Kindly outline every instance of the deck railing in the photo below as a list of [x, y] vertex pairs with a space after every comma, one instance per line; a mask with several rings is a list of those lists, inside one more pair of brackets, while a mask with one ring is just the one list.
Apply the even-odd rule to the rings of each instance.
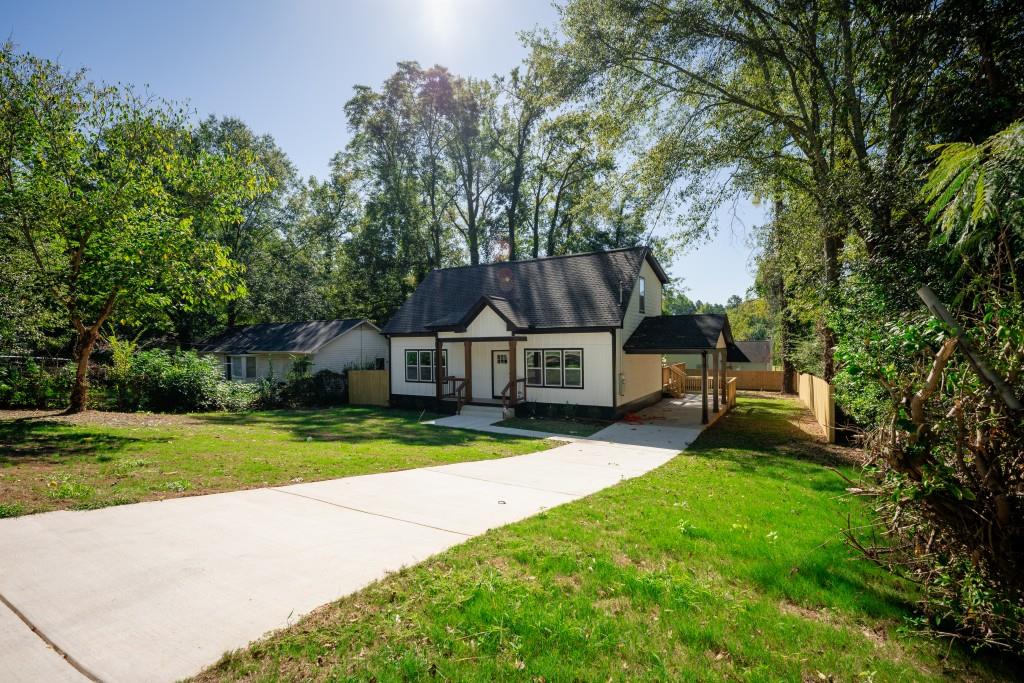
[[674, 397], [681, 397], [686, 391], [686, 385], [687, 377], [685, 371], [685, 364], [681, 363], [677, 363], [662, 367], [662, 375], [663, 391]]

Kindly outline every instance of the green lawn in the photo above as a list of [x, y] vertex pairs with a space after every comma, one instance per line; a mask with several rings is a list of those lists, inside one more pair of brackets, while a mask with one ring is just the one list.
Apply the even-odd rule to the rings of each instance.
[[514, 417], [497, 422], [498, 426], [573, 436], [585, 437], [593, 434], [608, 426], [609, 422], [564, 419], [542, 418], [526, 418]]
[[12, 419], [13, 413], [0, 413], [0, 517], [57, 509], [81, 509], [178, 496], [307, 481], [522, 454], [549, 447], [544, 441], [419, 425], [419, 413], [359, 407], [344, 407], [336, 409], [176, 416], [89, 413], [79, 418]]
[[851, 553], [841, 540], [840, 527], [862, 520], [860, 502], [845, 495], [843, 480], [826, 468], [821, 450], [796, 424], [801, 409], [790, 400], [741, 398], [738, 408], [703, 435], [686, 453], [654, 472], [513, 525], [497, 529], [318, 610], [294, 625], [225, 658], [199, 679], [407, 681], [412, 680], [631, 681], [635, 680], [860, 681], [991, 679], [1000, 676], [955, 648], [900, 632], [913, 597], [908, 588]]

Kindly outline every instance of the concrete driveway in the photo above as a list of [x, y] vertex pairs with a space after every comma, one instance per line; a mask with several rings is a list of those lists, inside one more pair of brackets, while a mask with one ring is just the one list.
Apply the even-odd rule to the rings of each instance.
[[593, 436], [546, 451], [515, 457], [85, 511], [47, 513], [0, 521], [0, 681], [171, 681], [194, 674], [229, 650], [239, 648], [269, 631], [295, 622], [302, 614], [481, 533], [590, 494], [664, 464], [695, 439], [701, 429], [617, 423]]

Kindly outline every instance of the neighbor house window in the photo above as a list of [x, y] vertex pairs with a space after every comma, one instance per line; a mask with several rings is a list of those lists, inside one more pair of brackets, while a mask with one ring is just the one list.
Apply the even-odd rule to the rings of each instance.
[[525, 356], [527, 386], [575, 388], [583, 388], [583, 349], [526, 349]]
[[[435, 350], [405, 350], [406, 381], [411, 382], [433, 382], [435, 369]], [[447, 376], [447, 350], [442, 350], [442, 376]]]
[[645, 313], [646, 305], [645, 307], [646, 293], [646, 282], [644, 277], [639, 277], [639, 313]]
[[239, 355], [229, 356], [230, 370], [230, 378], [239, 380], [244, 379], [252, 379], [257, 377], [256, 360], [256, 356]]

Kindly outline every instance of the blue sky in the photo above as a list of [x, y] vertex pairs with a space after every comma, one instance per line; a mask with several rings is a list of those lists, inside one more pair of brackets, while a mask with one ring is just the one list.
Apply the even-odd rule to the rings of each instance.
[[[526, 55], [516, 33], [539, 25], [554, 27], [558, 16], [548, 0], [469, 0], [263, 1], [89, 2], [58, 1], [7, 2], [0, 19], [0, 29], [22, 49], [58, 61], [68, 69], [88, 68], [92, 79], [146, 86], [152, 93], [173, 100], [186, 101], [201, 115], [234, 115], [259, 132], [270, 132], [304, 175], [323, 175], [330, 157], [345, 144], [348, 136], [342, 109], [355, 84], [379, 85], [399, 61], [414, 60], [426, 65], [439, 63], [462, 75], [483, 77], [506, 72]], [[690, 298], [723, 302], [731, 294], [742, 294], [753, 281], [746, 230], [763, 220], [761, 210], [746, 203], [739, 206], [735, 218], [725, 209], [719, 217], [721, 228], [712, 242], [694, 246], [668, 266], [673, 276], [683, 276]], [[659, 234], [672, 226], [660, 226]]]

